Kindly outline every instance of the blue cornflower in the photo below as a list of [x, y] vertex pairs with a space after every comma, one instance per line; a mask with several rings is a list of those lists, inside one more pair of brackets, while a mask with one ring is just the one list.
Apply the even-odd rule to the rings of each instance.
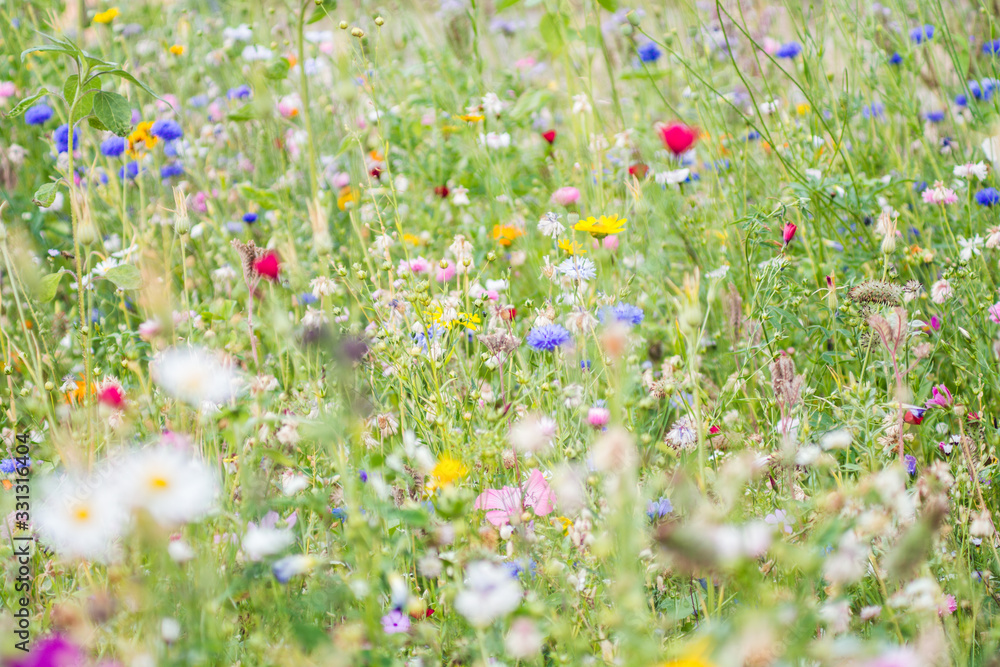
[[641, 61], [647, 63], [655, 62], [661, 57], [662, 53], [656, 44], [652, 42], [646, 42], [638, 47], [638, 53]]
[[126, 145], [126, 141], [124, 137], [113, 136], [101, 142], [100, 151], [105, 157], [118, 157], [125, 151]]
[[244, 84], [229, 90], [226, 95], [227, 99], [231, 100], [244, 99], [250, 98], [251, 90], [249, 86]]
[[150, 130], [150, 134], [166, 141], [172, 141], [178, 139], [183, 136], [183, 131], [180, 125], [176, 121], [169, 119], [155, 121]]
[[303, 305], [307, 305], [318, 302], [318, 298], [314, 294], [310, 292], [306, 292], [299, 295], [298, 298], [299, 303]]
[[557, 324], [550, 324], [533, 328], [527, 335], [526, 340], [529, 345], [536, 350], [541, 351], [552, 351], [569, 341], [571, 337], [569, 332], [563, 327]]
[[982, 47], [982, 52], [987, 55], [996, 55], [1000, 54], [1000, 39], [997, 39], [985, 42]]
[[172, 162], [161, 167], [160, 174], [162, 179], [167, 179], [173, 177], [184, 175], [184, 168], [180, 162]]
[[619, 303], [612, 307], [608, 308], [603, 308], [598, 311], [598, 318], [602, 323], [606, 323], [606, 315], [609, 309], [616, 322], [623, 322], [634, 326], [640, 324], [644, 318], [644, 311], [640, 307], [625, 303]]
[[925, 181], [916, 181], [913, 185], [913, 190], [919, 193], [921, 193], [928, 188], [928, 183]]
[[588, 371], [590, 370], [592, 365], [591, 360], [587, 359], [585, 360], [581, 360], [580, 364], [581, 370]]
[[53, 108], [44, 103], [40, 103], [31, 107], [25, 112], [24, 117], [26, 124], [31, 125], [42, 125], [49, 121], [54, 114]]
[[943, 121], [945, 117], [945, 111], [930, 111], [925, 114], [925, 118], [929, 121], [933, 123], [937, 123]]
[[[69, 125], [63, 124], [56, 129], [53, 135], [56, 147], [58, 153], [63, 153], [69, 151]], [[79, 127], [74, 127], [73, 136], [73, 151], [78, 147], [80, 132]]]
[[672, 503], [666, 497], [662, 497], [658, 500], [648, 502], [646, 514], [651, 521], [661, 518], [673, 510]]
[[902, 63], [903, 59], [901, 55], [897, 52], [894, 52], [889, 59], [889, 63], [893, 65], [898, 65]]
[[964, 94], [958, 94], [955, 98], [955, 104], [958, 106], [963, 107], [967, 106], [968, 102], [967, 96]]
[[776, 58], [793, 59], [801, 53], [802, 49], [801, 45], [796, 42], [790, 42], [781, 45], [775, 52]]
[[337, 507], [339, 508], [331, 508], [331, 515], [335, 518], [341, 521], [345, 521], [347, 517], [347, 513], [346, 513], [345, 509]]
[[915, 457], [911, 455], [907, 455], [904, 457], [905, 465], [906, 469], [909, 475], [914, 475], [916, 471], [917, 462]]
[[504, 562], [504, 564], [513, 579], [519, 578], [521, 574], [528, 573], [530, 577], [534, 577], [537, 564], [534, 560], [528, 560], [527, 562], [522, 560]]
[[249, 212], [244, 214], [242, 218], [245, 223], [250, 224], [255, 223], [258, 219], [258, 214], [251, 212]]
[[746, 134], [746, 140], [748, 141], [758, 140], [761, 138], [761, 134], [756, 130], [752, 130]]
[[912, 29], [909, 34], [912, 41], [917, 44], [920, 44], [933, 38], [935, 30], [934, 26], [930, 24], [926, 24]]
[[208, 105], [209, 101], [208, 97], [205, 95], [196, 95], [188, 100], [188, 104], [193, 107], [198, 108], [204, 107]]
[[975, 199], [978, 204], [985, 207], [991, 207], [1000, 203], [1000, 193], [995, 188], [989, 187], [979, 190], [975, 195]]
[[363, 482], [361, 483], [366, 483], [368, 480], [368, 475], [366, 471], [362, 470], [361, 470], [359, 474], [359, 479]]
[[139, 167], [138, 163], [134, 161], [130, 161], [119, 170], [119, 178], [123, 179], [127, 178], [134, 179], [138, 176], [139, 171]]
[[[0, 472], [7, 474], [14, 474], [18, 467], [18, 461], [14, 458], [7, 458], [0, 460]], [[31, 461], [30, 457], [27, 457], [27, 466], [31, 466]]]

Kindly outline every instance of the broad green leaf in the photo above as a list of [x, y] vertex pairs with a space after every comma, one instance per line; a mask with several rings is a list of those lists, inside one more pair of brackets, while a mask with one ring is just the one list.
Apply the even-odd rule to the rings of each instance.
[[321, 3], [314, 11], [310, 18], [307, 22], [307, 26], [313, 24], [329, 16], [329, 14], [325, 7]]
[[95, 92], [93, 103], [93, 112], [105, 127], [119, 136], [127, 136], [131, 130], [131, 108], [127, 100], [122, 96], [116, 93], [104, 91]]
[[87, 117], [88, 125], [100, 131], [107, 131], [108, 129], [98, 118], [94, 116]]
[[597, 0], [598, 4], [606, 10], [610, 12], [614, 12], [617, 11], [617, 4], [616, 0]]
[[136, 266], [129, 264], [123, 264], [110, 269], [105, 273], [104, 278], [110, 280], [119, 288], [126, 290], [131, 290], [138, 289], [142, 284], [141, 274], [139, 270]]
[[47, 90], [41, 89], [38, 93], [23, 99], [13, 108], [7, 114], [7, 118], [15, 118], [22, 115], [37, 101], [41, 98], [49, 94]]
[[520, 0], [500, 0], [496, 6], [496, 11], [498, 12], [508, 8], [512, 7], [522, 1]]
[[63, 98], [67, 103], [67, 105], [72, 104], [75, 98], [77, 92], [79, 79], [78, 75], [69, 75], [63, 85], [62, 92]]
[[60, 282], [64, 274], [63, 270], [55, 273], [48, 275], [41, 279], [38, 289], [38, 299], [42, 302], [48, 302], [53, 300], [57, 293]]
[[562, 32], [564, 20], [560, 15], [549, 12], [542, 17], [539, 24], [539, 31], [543, 38], [549, 50], [554, 54], [560, 53], [564, 47], [564, 41]]
[[47, 207], [52, 205], [55, 200], [58, 189], [58, 182], [50, 182], [40, 187], [35, 193], [32, 200], [38, 207]]

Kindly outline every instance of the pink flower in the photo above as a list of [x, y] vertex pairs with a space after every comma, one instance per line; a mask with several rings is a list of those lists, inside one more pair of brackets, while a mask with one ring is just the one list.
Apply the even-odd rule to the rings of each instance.
[[139, 325], [138, 332], [141, 338], [148, 340], [156, 336], [160, 332], [161, 328], [159, 322], [155, 320], [147, 320]]
[[1000, 301], [991, 306], [988, 311], [989, 315], [989, 319], [996, 324], [1000, 324]]
[[603, 407], [594, 407], [589, 409], [587, 419], [588, 423], [595, 428], [602, 428], [610, 421], [610, 410]]
[[948, 300], [953, 294], [953, 289], [947, 280], [942, 279], [935, 282], [931, 288], [931, 299], [936, 304], [941, 304]]
[[581, 196], [580, 192], [577, 188], [570, 186], [565, 186], [556, 190], [552, 196], [552, 200], [556, 203], [562, 206], [569, 206], [578, 202]]
[[475, 509], [487, 510], [486, 519], [495, 526], [502, 526], [510, 523], [511, 516], [516, 516], [526, 509], [531, 508], [537, 516], [545, 516], [553, 511], [556, 497], [539, 469], [532, 470], [522, 492], [521, 488], [505, 486], [501, 489], [488, 489], [478, 496], [474, 504]]
[[404, 274], [408, 271], [416, 275], [422, 274], [430, 271], [431, 266], [429, 261], [421, 256], [415, 258], [408, 261], [402, 259], [400, 263], [399, 273]]
[[958, 607], [956, 599], [954, 595], [947, 595], [944, 604], [940, 606], [938, 610], [939, 616], [951, 615], [956, 611]]
[[0, 97], [5, 98], [12, 97], [16, 95], [16, 87], [14, 83], [10, 81], [6, 81], [1, 83], [0, 84]]
[[785, 245], [787, 245], [791, 242], [795, 235], [797, 230], [797, 226], [791, 222], [787, 222], [784, 226], [782, 232], [782, 237]]
[[605, 237], [602, 241], [604, 248], [611, 251], [617, 250], [619, 246], [619, 241], [617, 235], [610, 235]]
[[520, 70], [526, 70], [531, 68], [535, 66], [536, 62], [535, 58], [528, 56], [530, 57], [521, 58], [515, 62], [515, 67]]
[[957, 202], [958, 198], [955, 192], [945, 186], [943, 182], [937, 181], [932, 188], [925, 189], [922, 196], [924, 202], [934, 204], [952, 204]]
[[445, 264], [444, 268], [439, 268], [436, 275], [436, 280], [439, 282], [448, 282], [456, 275], [456, 269], [454, 264], [447, 260], [444, 260]]
[[953, 401], [953, 398], [950, 392], [945, 385], [939, 385], [932, 388], [932, 398], [927, 400], [925, 403], [925, 409], [933, 407], [939, 407], [946, 408], [952, 405]]

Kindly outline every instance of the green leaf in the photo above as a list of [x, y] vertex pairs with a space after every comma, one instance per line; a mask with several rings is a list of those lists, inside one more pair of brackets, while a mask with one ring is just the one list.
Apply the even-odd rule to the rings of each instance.
[[617, 11], [617, 4], [616, 0], [597, 0], [598, 4], [606, 10], [610, 12], [614, 12]]
[[496, 11], [498, 12], [508, 8], [512, 7], [522, 1], [520, 0], [500, 0], [496, 6]]
[[84, 92], [83, 94], [77, 102], [73, 115], [74, 115], [74, 121], [79, 120], [90, 115], [93, 110], [94, 99], [95, 99], [97, 92], [101, 92], [97, 89], [92, 89]]
[[60, 282], [64, 274], [63, 270], [55, 273], [48, 275], [41, 279], [38, 289], [38, 300], [44, 303], [52, 301], [56, 296]]
[[40, 45], [29, 48], [21, 52], [21, 62], [24, 62], [27, 55], [38, 52], [53, 52], [62, 53], [71, 57], [76, 57], [76, 53], [72, 50], [64, 46], [53, 44], [47, 45]]
[[58, 182], [50, 182], [40, 187], [35, 193], [32, 200], [38, 207], [47, 207], [52, 205], [55, 200], [58, 189]]
[[89, 125], [95, 129], [102, 131], [108, 131], [108, 129], [98, 118], [94, 116], [87, 117], [87, 120]]
[[63, 99], [67, 102], [67, 106], [73, 103], [77, 92], [79, 79], [78, 75], [70, 75], [66, 80], [63, 86], [62, 91]]
[[307, 22], [307, 26], [313, 24], [327, 17], [329, 14], [324, 6], [321, 3], [314, 11], [310, 18]]
[[163, 100], [144, 83], [128, 72], [120, 68], [110, 70], [103, 73], [124, 79], [140, 87], [150, 95], [158, 99]]
[[47, 90], [41, 89], [38, 93], [23, 99], [7, 113], [7, 118], [15, 118], [22, 115], [38, 100], [48, 94], [49, 94]]
[[103, 125], [118, 136], [127, 136], [131, 130], [131, 108], [127, 100], [122, 96], [116, 93], [104, 91], [95, 92], [93, 103], [93, 112]]
[[280, 201], [273, 193], [259, 189], [244, 183], [238, 186], [242, 196], [253, 201], [262, 207], [268, 209], [276, 209], [280, 208]]
[[565, 20], [562, 16], [549, 12], [544, 15], [540, 21], [539, 26], [539, 31], [543, 38], [549, 50], [554, 54], [560, 53], [564, 47], [564, 40], [562, 32]]
[[269, 64], [265, 71], [265, 75], [268, 79], [275, 80], [281, 80], [287, 77], [290, 69], [290, 65], [287, 59], [283, 58], [279, 58]]
[[246, 104], [233, 112], [227, 115], [227, 119], [237, 122], [245, 122], [259, 118], [252, 104]]
[[104, 278], [110, 280], [119, 288], [125, 290], [131, 290], [138, 289], [142, 284], [141, 274], [139, 270], [136, 266], [129, 264], [123, 264], [110, 269], [105, 273]]

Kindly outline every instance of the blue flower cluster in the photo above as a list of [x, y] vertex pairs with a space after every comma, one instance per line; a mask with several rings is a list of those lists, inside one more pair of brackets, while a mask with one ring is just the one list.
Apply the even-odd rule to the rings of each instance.
[[557, 348], [568, 342], [571, 337], [569, 332], [563, 327], [557, 324], [550, 324], [533, 328], [527, 335], [526, 340], [529, 346], [539, 351], [552, 351]]

